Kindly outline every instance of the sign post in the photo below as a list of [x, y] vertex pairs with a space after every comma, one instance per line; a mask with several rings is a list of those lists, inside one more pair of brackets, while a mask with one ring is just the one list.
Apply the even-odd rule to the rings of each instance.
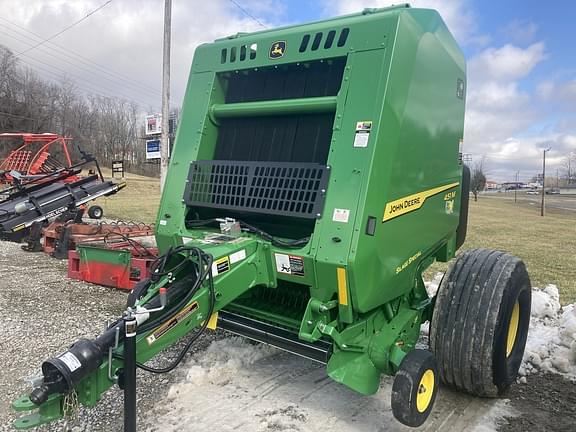
[[112, 176], [114, 179], [116, 173], [119, 173], [121, 178], [124, 178], [124, 161], [122, 160], [116, 160], [112, 161]]

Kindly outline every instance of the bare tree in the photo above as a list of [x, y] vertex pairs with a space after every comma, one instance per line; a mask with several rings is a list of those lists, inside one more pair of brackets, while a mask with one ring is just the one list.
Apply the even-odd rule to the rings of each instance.
[[471, 190], [474, 196], [474, 200], [477, 201], [478, 196], [479, 192], [484, 190], [486, 185], [486, 176], [484, 170], [484, 157], [482, 160], [475, 163], [471, 170], [470, 190]]
[[569, 185], [575, 182], [576, 178], [576, 151], [570, 151], [564, 159], [563, 164], [564, 169], [566, 173], [566, 183]]

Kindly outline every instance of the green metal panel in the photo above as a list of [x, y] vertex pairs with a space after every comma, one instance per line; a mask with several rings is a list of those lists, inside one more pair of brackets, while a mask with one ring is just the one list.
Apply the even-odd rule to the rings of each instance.
[[[464, 57], [436, 11], [400, 6], [381, 10], [368, 10], [362, 13], [310, 24], [235, 36], [200, 46], [195, 53], [179, 129], [158, 219], [157, 239], [161, 250], [182, 242], [181, 237], [193, 237], [195, 233], [185, 227], [186, 208], [182, 199], [189, 162], [198, 159], [212, 159], [219, 131], [218, 118], [283, 115], [332, 111], [335, 115], [327, 164], [331, 169], [323, 216], [316, 221], [309, 244], [297, 250], [270, 249], [270, 253], [284, 253], [302, 257], [307, 270], [303, 277], [276, 273], [276, 278], [309, 286], [310, 298], [326, 303], [339, 298], [338, 268], [344, 269], [347, 304], [339, 304], [330, 338], [346, 337], [346, 326], [369, 321], [384, 307], [391, 321], [403, 308], [412, 307], [417, 316], [422, 316], [419, 307], [408, 305], [421, 302], [418, 292], [422, 271], [435, 259], [449, 260], [455, 253], [454, 236], [458, 225], [461, 169], [459, 161], [459, 143], [463, 135], [465, 71]], [[339, 92], [334, 96], [270, 100], [226, 104], [226, 81], [218, 73], [249, 73], [263, 68], [342, 57], [347, 57]], [[372, 122], [367, 145], [355, 144], [358, 122]], [[384, 221], [386, 206], [403, 206], [405, 201], [415, 209]], [[270, 56], [277, 42], [284, 42], [282, 55], [276, 58]], [[343, 46], [337, 46], [337, 39], [345, 28], [348, 37]], [[376, 218], [374, 233], [367, 234], [368, 218]], [[325, 48], [327, 36], [333, 30], [333, 46]], [[311, 46], [319, 33], [323, 39], [315, 50]], [[301, 42], [308, 35], [308, 47], [300, 53]], [[251, 59], [251, 46], [257, 49]]]
[[[307, 343], [330, 341], [332, 347], [327, 369], [329, 376], [365, 395], [378, 390], [380, 373], [394, 374], [405, 354], [416, 346], [420, 324], [431, 317], [433, 301], [427, 297], [421, 274], [434, 260], [447, 260], [455, 256], [455, 236], [459, 222], [462, 167], [459, 160], [459, 143], [463, 135], [466, 78], [464, 57], [437, 12], [400, 5], [327, 20], [321, 22], [232, 36], [196, 48], [173, 153], [158, 215], [156, 237], [161, 254], [172, 246], [190, 243], [227, 262], [214, 280], [217, 292], [216, 308], [253, 318], [271, 327], [290, 330]], [[272, 139], [275, 133], [289, 135], [291, 148], [320, 145], [328, 160], [314, 161], [330, 172], [328, 185], [322, 195], [325, 200], [323, 212], [313, 220], [262, 213], [252, 217], [289, 240], [297, 233], [310, 231], [307, 245], [293, 249], [277, 245], [255, 233], [242, 233], [241, 237], [215, 244], [205, 240], [218, 229], [200, 224], [188, 229], [186, 220], [229, 216], [221, 209], [187, 207], [183, 198], [191, 161], [213, 159], [226, 133], [243, 136], [234, 145], [251, 146], [258, 128], [261, 144], [272, 146], [285, 141]], [[148, 343], [143, 335], [138, 341], [138, 360], [144, 362], [208, 319], [208, 289], [205, 285], [194, 297], [195, 309], [157, 342]], [[81, 382], [77, 389], [81, 403], [93, 406], [110, 385], [105, 363]], [[62, 416], [59, 396], [51, 399], [28, 419], [33, 426]], [[247, 76], [256, 94], [228, 99], [230, 89]], [[141, 304], [146, 304], [168, 280], [162, 279], [149, 289]], [[293, 89], [296, 74], [319, 88]], [[27, 398], [17, 400], [14, 406], [22, 411], [33, 408]], [[281, 162], [278, 151], [257, 162]], [[260, 76], [279, 77], [277, 81], [259, 84]], [[121, 264], [121, 256], [99, 257]], [[113, 371], [123, 366], [121, 359], [113, 359]], [[186, 276], [183, 270], [172, 277], [176, 280]], [[233, 263], [232, 257], [238, 253], [243, 257]], [[264, 133], [270, 133], [269, 141], [261, 139]], [[296, 157], [289, 161], [304, 162]]]

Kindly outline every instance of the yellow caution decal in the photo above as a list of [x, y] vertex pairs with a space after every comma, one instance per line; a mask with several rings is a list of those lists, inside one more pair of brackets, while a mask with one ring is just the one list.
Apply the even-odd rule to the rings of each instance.
[[387, 221], [407, 213], [420, 209], [424, 203], [426, 199], [430, 197], [459, 185], [459, 182], [456, 182], [434, 188], [421, 192], [400, 198], [396, 200], [387, 203], [384, 211], [383, 222]]
[[163, 336], [180, 322], [196, 311], [199, 307], [197, 302], [195, 301], [184, 307], [182, 310], [181, 310], [173, 317], [155, 329], [146, 339], [149, 345], [151, 345], [157, 340]]
[[348, 306], [348, 292], [347, 287], [346, 272], [345, 268], [338, 267], [337, 270], [338, 294], [339, 303], [344, 306]]

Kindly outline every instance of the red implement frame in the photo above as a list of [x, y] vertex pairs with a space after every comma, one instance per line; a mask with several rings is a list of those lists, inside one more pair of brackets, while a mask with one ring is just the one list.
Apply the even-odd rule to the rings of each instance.
[[[53, 170], [47, 165], [47, 161], [50, 156], [49, 149], [52, 146], [60, 145], [65, 157], [63, 167], [71, 167], [72, 163], [67, 145], [72, 138], [50, 133], [37, 134], [27, 133], [1, 133], [0, 139], [22, 139], [22, 145], [10, 153], [0, 164], [0, 170], [5, 171], [16, 171], [25, 176], [30, 176], [49, 173]], [[34, 151], [39, 145], [39, 150]]]
[[109, 240], [116, 240], [120, 238], [133, 237], [150, 236], [154, 235], [154, 227], [148, 224], [127, 222], [101, 223], [97, 224], [75, 223], [73, 221], [63, 222], [55, 221], [42, 230], [44, 241], [43, 249], [45, 253], [49, 254], [53, 253], [57, 242], [61, 237], [63, 228], [69, 230], [67, 250], [74, 250], [78, 244], [82, 243]]
[[146, 248], [147, 254], [139, 248], [134, 248], [129, 242], [119, 242], [121, 243], [109, 244], [101, 248], [102, 252], [106, 250], [111, 254], [125, 253], [130, 255], [129, 262], [123, 265], [82, 259], [78, 250], [70, 250], [68, 253], [68, 277], [71, 279], [79, 280], [99, 285], [128, 290], [132, 290], [137, 283], [150, 277], [150, 269], [158, 254], [158, 250], [156, 247]]

